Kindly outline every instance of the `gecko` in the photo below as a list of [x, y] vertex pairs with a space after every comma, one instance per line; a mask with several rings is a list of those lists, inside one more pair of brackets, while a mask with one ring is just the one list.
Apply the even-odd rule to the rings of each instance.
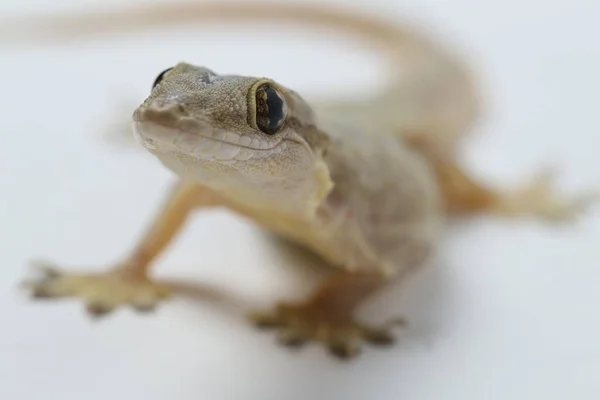
[[321, 345], [333, 355], [348, 360], [359, 354], [363, 344], [387, 345], [395, 343], [390, 324], [370, 325], [357, 319], [357, 310], [388, 287], [429, 262], [434, 257], [448, 221], [484, 213], [504, 218], [535, 218], [542, 221], [571, 221], [594, 201], [588, 194], [564, 196], [555, 191], [553, 176], [543, 171], [532, 179], [510, 188], [496, 188], [474, 177], [462, 167], [457, 151], [463, 138], [474, 129], [482, 113], [482, 90], [466, 60], [412, 27], [340, 8], [306, 4], [255, 2], [170, 2], [99, 12], [49, 17], [30, 24], [46, 39], [70, 40], [180, 24], [239, 23], [249, 21], [267, 26], [293, 24], [350, 35], [370, 49], [379, 51], [387, 74], [387, 84], [380, 92], [352, 99], [312, 100], [275, 79], [229, 72], [215, 71], [208, 66], [173, 60], [157, 76], [148, 95], [131, 113], [131, 130], [137, 144], [177, 177], [156, 216], [131, 251], [110, 269], [83, 272], [48, 264], [37, 277], [25, 281], [32, 296], [37, 299], [78, 298], [92, 315], [104, 315], [124, 305], [148, 312], [173, 295], [172, 287], [153, 278], [151, 272], [154, 262], [196, 211], [223, 207], [319, 256], [332, 270], [301, 302], [282, 299], [266, 310], [249, 310], [249, 323], [278, 330], [280, 343], [291, 345], [313, 342]]

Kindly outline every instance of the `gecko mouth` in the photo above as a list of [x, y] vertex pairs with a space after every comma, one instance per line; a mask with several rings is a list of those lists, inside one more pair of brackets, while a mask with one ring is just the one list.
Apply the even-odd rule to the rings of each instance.
[[[151, 152], [172, 153], [182, 154], [204, 160], [226, 161], [231, 160], [244, 161], [254, 158], [261, 158], [266, 157], [280, 150], [281, 141], [271, 148], [260, 148], [261, 143], [257, 139], [253, 139], [246, 135], [229, 134], [218, 131], [211, 138], [195, 132], [194, 133], [171, 126], [166, 126], [153, 121], [134, 121], [133, 128], [135, 140], [142, 146]], [[238, 138], [238, 144], [229, 141]], [[258, 147], [249, 147], [248, 144], [253, 145]]]
[[237, 134], [216, 129], [184, 113], [181, 108], [175, 105], [164, 107], [140, 107], [133, 113], [133, 131], [137, 142], [151, 152], [172, 153], [182, 154], [204, 160], [216, 160], [221, 161], [232, 160], [245, 161], [251, 158], [262, 158], [279, 151], [279, 146], [284, 142], [280, 139], [275, 143], [269, 143], [246, 134]]

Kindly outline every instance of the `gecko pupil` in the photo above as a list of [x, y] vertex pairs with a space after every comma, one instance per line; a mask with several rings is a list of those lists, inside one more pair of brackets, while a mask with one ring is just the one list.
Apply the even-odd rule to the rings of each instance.
[[163, 79], [166, 73], [173, 69], [172, 67], [167, 69], [166, 69], [159, 74], [156, 78], [152, 86], [152, 88], [156, 87]]
[[282, 125], [286, 116], [286, 112], [285, 103], [282, 95], [274, 88], [267, 84], [266, 84], [259, 87], [256, 92], [256, 126], [263, 132], [270, 135], [275, 134]]

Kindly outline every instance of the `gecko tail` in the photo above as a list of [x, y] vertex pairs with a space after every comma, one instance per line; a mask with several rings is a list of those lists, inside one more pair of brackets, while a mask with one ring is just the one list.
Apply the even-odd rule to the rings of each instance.
[[18, 18], [0, 19], [1, 45], [38, 44], [59, 44], [127, 34], [172, 26], [193, 25], [200, 29], [225, 23], [236, 24], [247, 23], [270, 27], [276, 24], [283, 26], [296, 25], [326, 32], [338, 32], [353, 38], [356, 44], [381, 54], [389, 80], [382, 95], [386, 108], [381, 110], [368, 110], [372, 118], [401, 118], [402, 126], [410, 126], [412, 130], [421, 132], [440, 142], [454, 143], [465, 134], [480, 116], [482, 107], [479, 91], [464, 55], [458, 55], [420, 33], [415, 24], [399, 21], [399, 16], [370, 15], [363, 7], [356, 9], [352, 6], [328, 6], [297, 1], [289, 2], [276, 2], [260, 0], [197, 1], [176, 0], [163, 3], [139, 4], [116, 8], [99, 8], [93, 11], [85, 10]]

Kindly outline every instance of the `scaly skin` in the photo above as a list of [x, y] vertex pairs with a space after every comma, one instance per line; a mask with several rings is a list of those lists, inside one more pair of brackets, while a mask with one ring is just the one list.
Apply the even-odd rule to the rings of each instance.
[[487, 212], [512, 216], [527, 215], [563, 220], [572, 216], [585, 202], [555, 198], [546, 180], [511, 193], [495, 192], [472, 180], [456, 166], [453, 150], [459, 138], [468, 131], [478, 115], [479, 103], [474, 84], [465, 67], [411, 30], [338, 10], [288, 4], [172, 3], [139, 9], [117, 13], [54, 18], [46, 25], [39, 21], [33, 26], [47, 38], [105, 33], [105, 27], [114, 30], [149, 27], [176, 21], [235, 21], [248, 19], [316, 24], [359, 34], [370, 42], [380, 44], [392, 70], [388, 87], [374, 98], [329, 102], [306, 102], [298, 93], [268, 78], [218, 74], [207, 68], [180, 62], [159, 76], [148, 98], [133, 113], [135, 137], [140, 144], [180, 177], [162, 211], [131, 255], [112, 271], [92, 275], [68, 273], [48, 268], [42, 278], [28, 283], [37, 297], [82, 296], [91, 311], [100, 315], [126, 302], [146, 311], [168, 295], [168, 288], [149, 279], [148, 268], [153, 259], [166, 247], [193, 209], [222, 205], [317, 253], [337, 269], [306, 301], [294, 304], [280, 303], [271, 311], [252, 314], [256, 323], [281, 328], [280, 340], [291, 345], [313, 340], [325, 343], [336, 356], [356, 355], [360, 339], [378, 344], [390, 342], [389, 324], [374, 329], [354, 320], [355, 309], [392, 280], [425, 263], [434, 252], [445, 218], [460, 213]]
[[[351, 270], [389, 269], [400, 272], [408, 266], [405, 258], [414, 252], [411, 248], [429, 249], [435, 242], [442, 215], [433, 175], [424, 161], [413, 151], [407, 150], [392, 132], [375, 139], [363, 131], [346, 127], [343, 120], [325, 125], [316, 120], [309, 106], [295, 93], [270, 80], [250, 77], [220, 76], [205, 68], [180, 63], [166, 73], [143, 104], [134, 113], [134, 128], [139, 142], [183, 179], [199, 183], [219, 194], [231, 209], [242, 213], [270, 229], [306, 245], [324, 257], [332, 264]], [[283, 124], [275, 134], [267, 134], [251, 124], [248, 117], [257, 114], [254, 90], [262, 85], [269, 85], [282, 93], [287, 111]]]

